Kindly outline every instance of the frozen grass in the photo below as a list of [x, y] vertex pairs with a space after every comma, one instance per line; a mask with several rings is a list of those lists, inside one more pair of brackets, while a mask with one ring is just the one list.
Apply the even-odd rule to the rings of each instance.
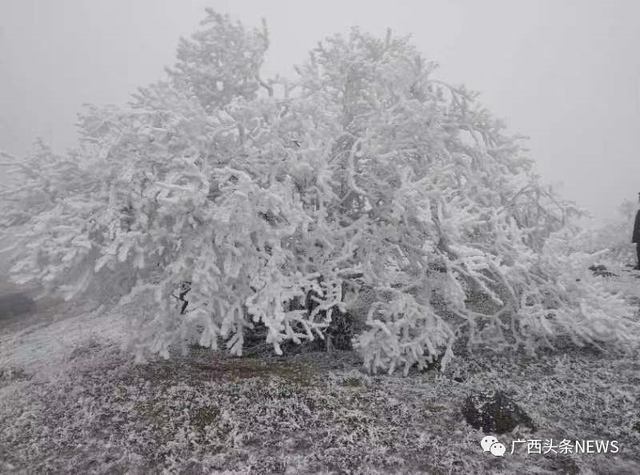
[[[493, 473], [514, 474], [555, 473], [640, 474], [640, 362], [635, 358], [575, 349], [541, 355], [537, 360], [486, 354], [472, 361], [458, 360], [443, 373], [412, 373], [409, 377], [393, 376], [369, 377], [361, 372], [353, 353], [309, 353], [287, 358], [231, 358], [192, 346], [190, 354], [135, 367], [117, 348], [118, 328], [110, 319], [91, 321], [85, 318], [73, 318], [25, 331], [11, 352], [3, 350], [0, 379], [0, 473], [74, 473], [291, 474]], [[478, 391], [489, 392], [499, 388], [507, 392], [531, 415], [539, 429], [534, 435], [523, 431], [498, 437], [510, 451], [512, 439], [619, 440], [621, 449], [618, 454], [529, 455], [523, 446], [502, 458], [483, 453], [479, 443], [484, 434], [467, 426], [458, 410], [465, 396]], [[620, 277], [620, 286], [633, 290], [632, 277]], [[41, 354], [28, 354], [42, 344]]]

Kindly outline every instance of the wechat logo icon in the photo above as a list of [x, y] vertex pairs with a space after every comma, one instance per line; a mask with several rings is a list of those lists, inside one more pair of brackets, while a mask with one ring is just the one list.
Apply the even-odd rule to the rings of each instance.
[[497, 457], [503, 457], [506, 450], [506, 447], [502, 443], [498, 441], [498, 439], [492, 436], [485, 436], [480, 443], [482, 447], [484, 452], [489, 452], [493, 455]]

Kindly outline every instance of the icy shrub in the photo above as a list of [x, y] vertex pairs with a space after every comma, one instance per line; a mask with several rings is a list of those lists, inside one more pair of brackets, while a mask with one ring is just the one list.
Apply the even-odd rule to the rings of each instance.
[[[176, 66], [168, 71], [167, 79], [140, 90], [128, 107], [88, 107], [80, 117], [81, 144], [69, 157], [59, 157], [43, 148], [24, 162], [41, 164], [26, 190], [37, 202], [15, 220], [25, 227], [25, 247], [12, 272], [18, 281], [36, 280], [70, 298], [92, 299], [105, 309], [124, 308], [131, 324], [126, 346], [141, 361], [153, 353], [169, 358], [169, 346], [182, 342], [184, 351], [194, 328], [202, 328], [198, 344], [215, 349], [222, 341], [233, 354], [241, 355], [252, 328], [279, 355], [289, 345], [348, 334], [369, 371], [422, 368], [438, 359], [444, 367], [453, 356], [454, 343], [464, 340], [471, 352], [480, 346], [535, 349], [563, 331], [581, 345], [611, 341], [637, 344], [637, 324], [629, 320], [629, 306], [587, 278], [580, 280], [590, 255], [571, 252], [561, 246], [574, 208], [540, 183], [519, 146], [519, 138], [506, 135], [502, 124], [476, 102], [476, 94], [432, 78], [436, 65], [424, 59], [403, 37], [374, 38], [354, 28], [347, 37], [338, 35], [325, 39], [296, 70], [295, 79], [261, 79], [260, 68], [268, 43], [266, 28], [250, 31], [209, 9], [202, 31], [179, 43]], [[47, 191], [40, 202], [34, 194], [38, 186]], [[16, 168], [27, 175], [32, 168], [25, 165]]]

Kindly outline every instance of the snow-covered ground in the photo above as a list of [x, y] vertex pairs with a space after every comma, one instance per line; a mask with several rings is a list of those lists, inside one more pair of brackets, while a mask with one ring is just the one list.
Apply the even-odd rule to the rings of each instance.
[[[186, 473], [380, 474], [397, 473], [533, 473], [640, 474], [639, 362], [637, 358], [582, 352], [542, 355], [536, 360], [483, 355], [453, 364], [447, 373], [412, 374], [408, 377], [363, 375], [353, 355], [317, 353], [294, 358], [229, 359], [196, 349], [187, 357], [157, 362], [134, 368], [117, 349], [124, 335], [124, 316], [116, 314], [97, 317], [72, 311], [50, 312], [24, 319], [24, 325], [0, 328], [0, 369], [13, 368], [18, 374], [0, 377], [0, 473]], [[519, 431], [499, 437], [507, 446], [519, 439], [618, 440], [622, 449], [616, 454], [532, 455], [522, 451], [499, 458], [483, 453], [479, 443], [484, 434], [469, 427], [459, 416], [459, 403], [467, 394], [497, 389], [508, 391], [529, 412], [540, 430], [534, 435]], [[619, 276], [610, 278], [606, 285], [640, 301], [639, 273], [610, 265], [609, 270]]]
[[0, 329], [0, 367], [23, 368], [33, 374], [42, 372], [49, 373], [55, 373], [64, 369], [67, 361], [74, 350], [91, 342], [95, 342], [101, 345], [120, 344], [124, 336], [124, 316], [116, 314], [97, 317], [93, 315], [72, 314], [68, 315], [56, 315], [46, 314], [26, 319], [24, 327], [18, 330], [14, 330], [17, 325], [11, 325], [12, 332]]

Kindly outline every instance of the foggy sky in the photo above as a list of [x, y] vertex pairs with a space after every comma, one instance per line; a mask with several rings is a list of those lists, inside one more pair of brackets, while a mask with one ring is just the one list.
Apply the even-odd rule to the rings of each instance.
[[633, 0], [474, 0], [370, 1], [326, 0], [309, 1], [255, 0], [210, 1], [190, 0], [3, 0], [0, 4], [0, 149], [22, 155], [39, 134], [59, 152], [76, 143], [75, 120], [83, 102], [125, 104], [136, 88], [163, 78], [163, 67], [173, 65], [178, 38], [195, 32], [207, 6], [243, 22], [246, 27], [258, 26], [261, 18], [266, 17], [272, 41], [264, 76], [279, 73], [291, 77], [291, 66], [306, 59], [307, 52], [325, 37], [359, 24], [362, 30], [382, 37], [389, 26], [398, 35], [412, 34], [413, 42], [426, 57], [441, 63], [434, 77], [481, 92], [480, 101], [507, 124], [509, 131], [530, 136], [528, 155], [536, 161], [537, 170], [547, 182], [562, 184], [560, 194], [592, 212], [598, 219], [613, 217], [616, 207], [625, 199], [636, 200], [640, 187], [640, 26], [640, 2]]

